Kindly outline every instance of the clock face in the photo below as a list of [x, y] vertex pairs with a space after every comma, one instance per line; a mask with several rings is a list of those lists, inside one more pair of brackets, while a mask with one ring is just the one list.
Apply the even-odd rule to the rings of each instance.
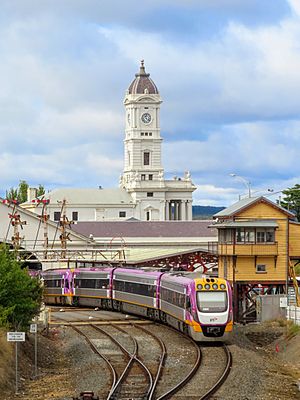
[[144, 124], [149, 124], [151, 122], [152, 118], [150, 114], [149, 113], [145, 113], [143, 114], [142, 114], [141, 118], [142, 122], [146, 123]]

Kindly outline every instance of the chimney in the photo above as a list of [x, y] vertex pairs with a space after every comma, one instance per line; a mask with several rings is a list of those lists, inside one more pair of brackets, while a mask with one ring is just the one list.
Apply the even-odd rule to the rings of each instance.
[[37, 195], [37, 188], [29, 187], [28, 186], [27, 193], [27, 201], [30, 202], [35, 199], [36, 199]]

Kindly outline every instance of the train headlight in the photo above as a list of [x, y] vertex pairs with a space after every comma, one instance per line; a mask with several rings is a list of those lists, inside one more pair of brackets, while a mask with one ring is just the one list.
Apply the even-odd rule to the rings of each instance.
[[202, 290], [203, 289], [203, 285], [202, 284], [198, 284], [197, 287], [197, 289]]
[[225, 284], [221, 284], [220, 287], [222, 290], [226, 289], [226, 285]]
[[218, 286], [215, 282], [212, 286], [213, 289], [216, 290], [218, 289]]
[[205, 284], [205, 286], [204, 286], [206, 290], [209, 290], [210, 288], [210, 284]]

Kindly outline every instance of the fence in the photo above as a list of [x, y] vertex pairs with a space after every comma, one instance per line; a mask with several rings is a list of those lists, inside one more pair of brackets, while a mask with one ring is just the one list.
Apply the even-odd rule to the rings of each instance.
[[300, 325], [300, 307], [294, 306], [288, 306], [287, 309], [287, 319], [293, 321], [294, 324], [299, 325]]

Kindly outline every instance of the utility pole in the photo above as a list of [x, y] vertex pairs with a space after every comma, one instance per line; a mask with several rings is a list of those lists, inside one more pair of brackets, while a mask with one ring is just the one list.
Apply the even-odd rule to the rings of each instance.
[[10, 214], [9, 212], [9, 217], [11, 220], [11, 225], [13, 226], [14, 230], [14, 235], [12, 238], [12, 242], [14, 249], [16, 252], [17, 253], [20, 247], [22, 238], [20, 235], [19, 230], [19, 225], [23, 230], [23, 225], [25, 225], [28, 223], [25, 221], [21, 221], [21, 217], [20, 214], [16, 213], [15, 213]]
[[67, 227], [71, 227], [69, 226], [75, 222], [73, 221], [69, 221], [66, 215], [66, 200], [64, 199], [62, 203], [62, 209], [60, 219], [60, 229], [61, 233], [59, 237], [61, 242], [61, 258], [63, 259], [67, 258], [66, 257], [67, 240], [71, 241], [70, 237], [70, 233], [67, 233], [66, 230]]

